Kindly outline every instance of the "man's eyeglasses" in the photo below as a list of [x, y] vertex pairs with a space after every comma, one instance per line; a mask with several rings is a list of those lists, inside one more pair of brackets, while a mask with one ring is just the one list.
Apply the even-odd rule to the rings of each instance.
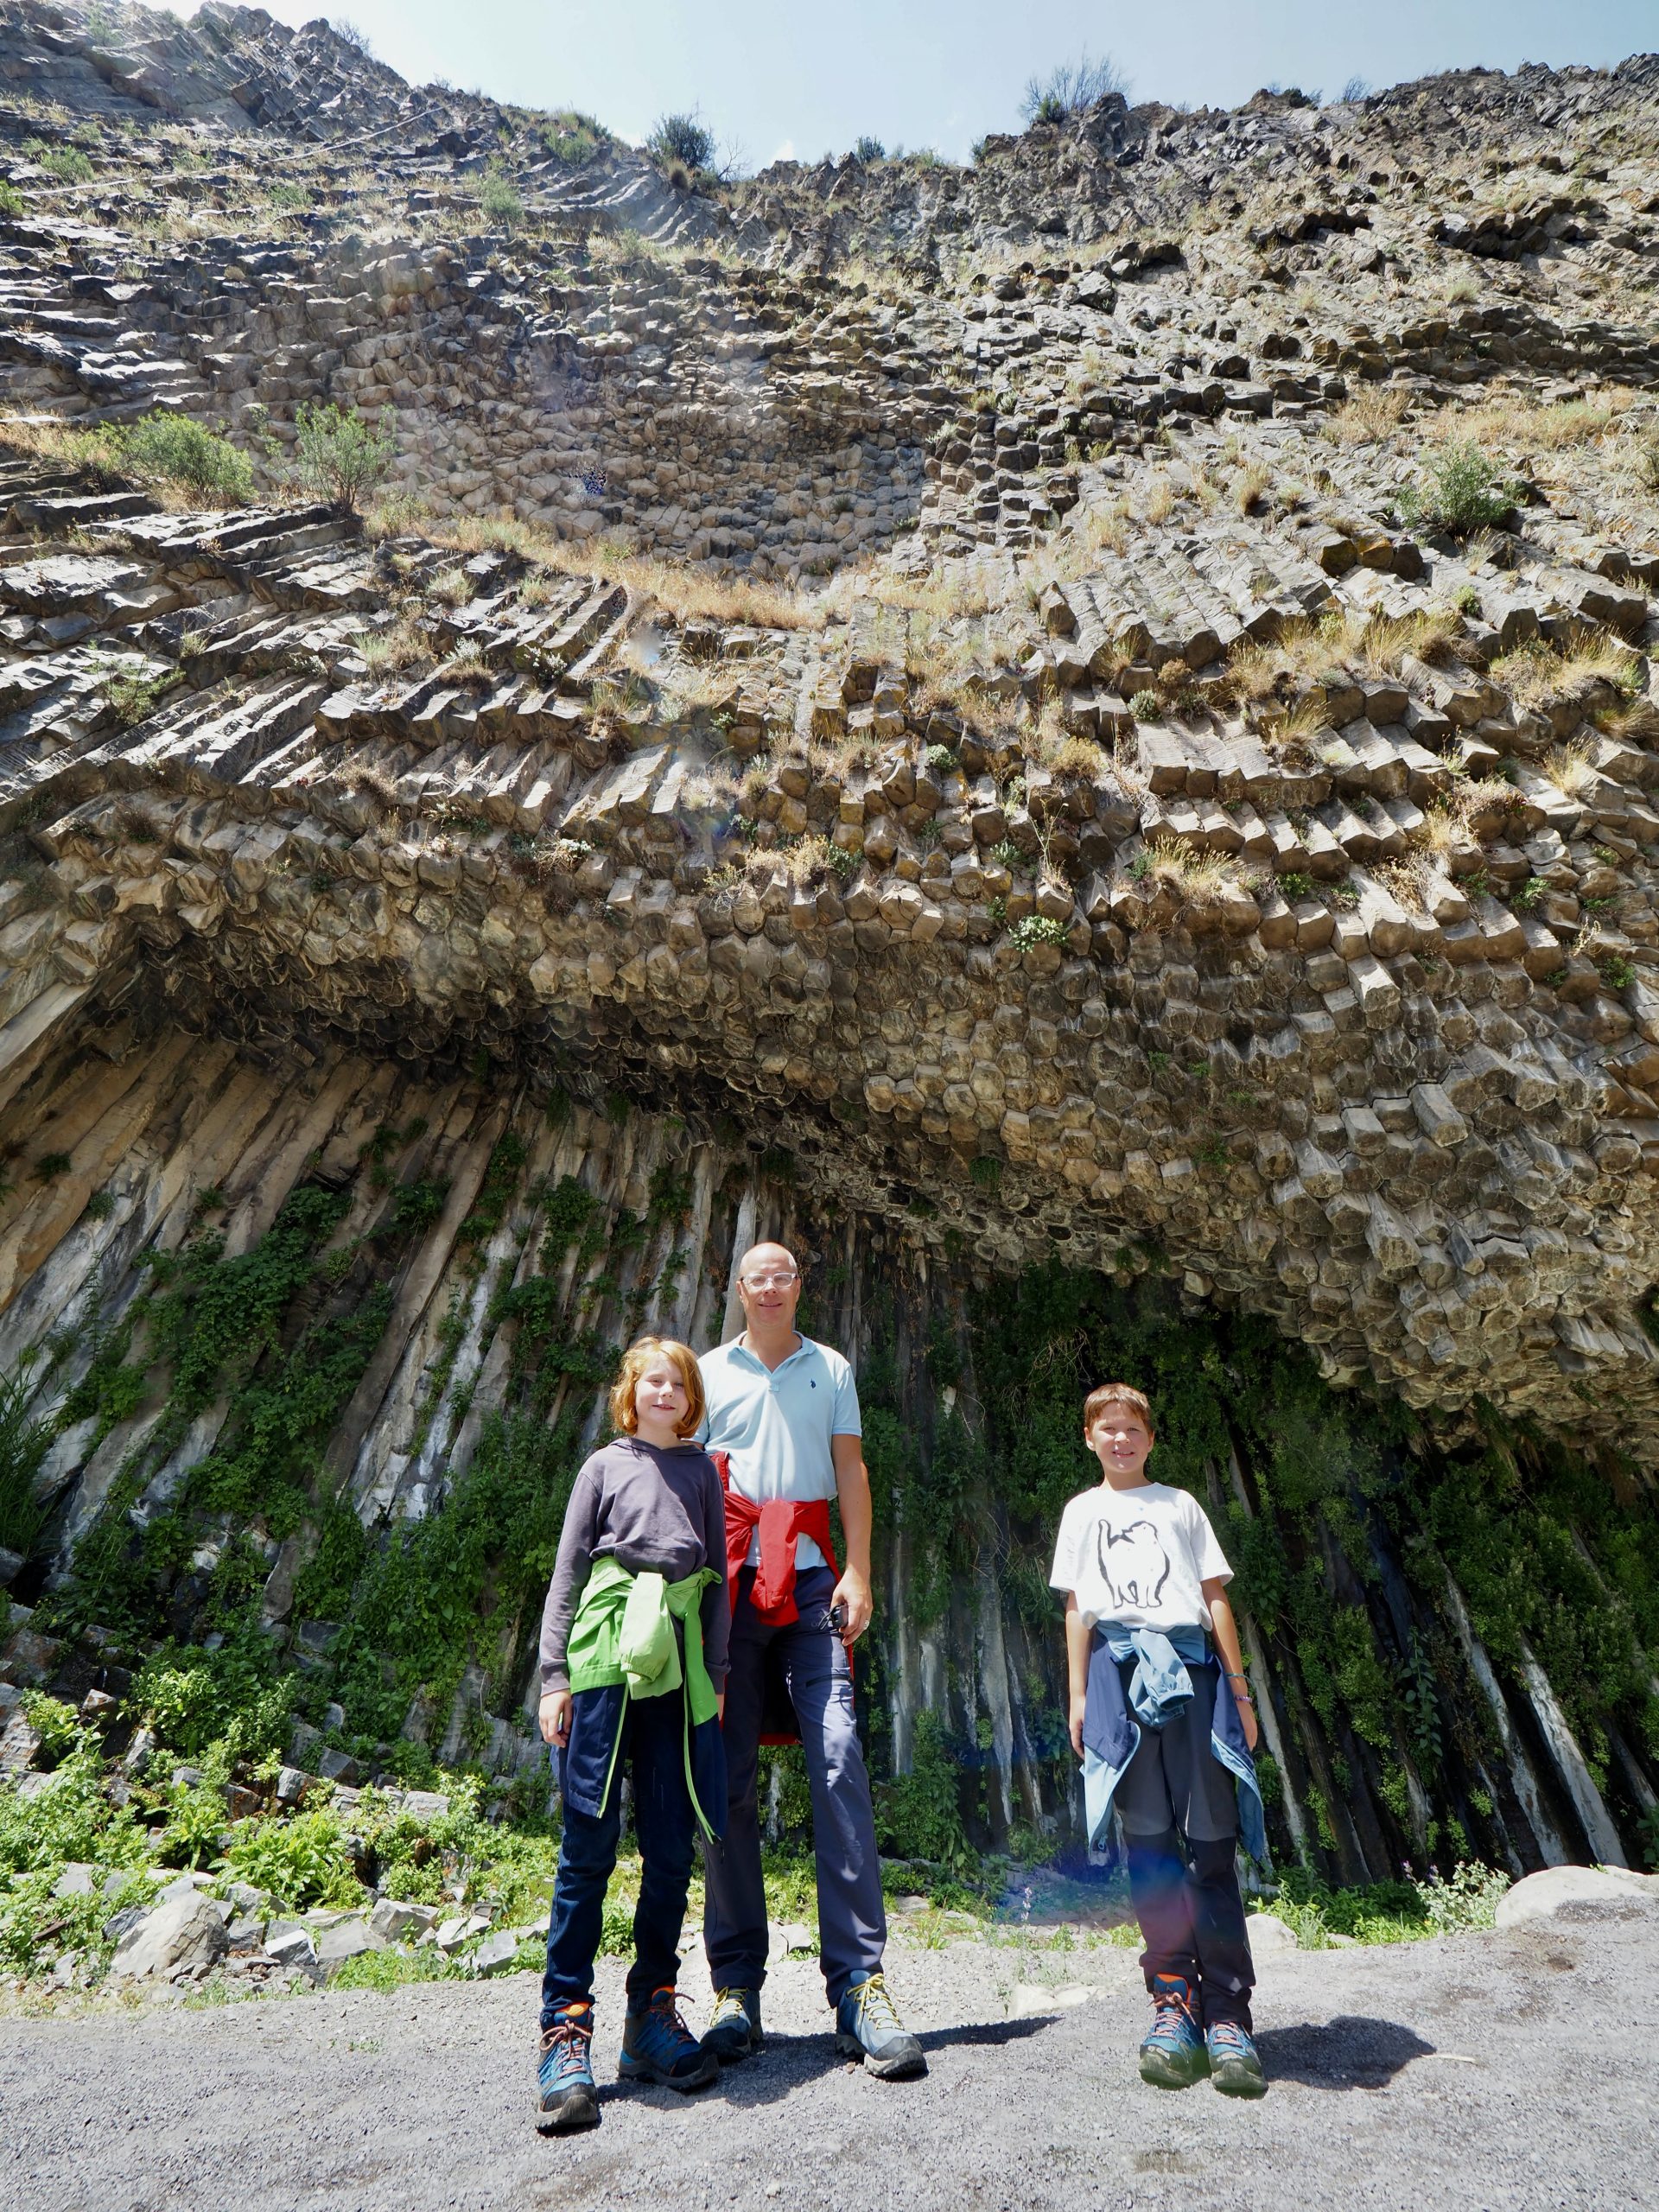
[[786, 1289], [795, 1284], [799, 1279], [798, 1271], [791, 1269], [745, 1276], [741, 1279], [744, 1287], [753, 1291], [773, 1289]]

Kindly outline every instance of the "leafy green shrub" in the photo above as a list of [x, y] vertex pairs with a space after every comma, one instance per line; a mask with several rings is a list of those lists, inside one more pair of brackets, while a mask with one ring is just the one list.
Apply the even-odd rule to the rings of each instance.
[[132, 729], [155, 712], [164, 699], [187, 680], [179, 670], [165, 670], [154, 672], [127, 671], [109, 676], [103, 684], [104, 694], [122, 729]]
[[0, 1548], [29, 1555], [46, 1526], [49, 1508], [37, 1494], [36, 1483], [53, 1440], [53, 1425], [46, 1419], [30, 1417], [28, 1408], [30, 1393], [29, 1366], [22, 1364], [0, 1377]]
[[1404, 487], [1397, 500], [1403, 518], [1460, 536], [1503, 523], [1516, 502], [1516, 488], [1503, 479], [1496, 464], [1472, 443], [1453, 443], [1427, 456], [1421, 463], [1422, 481]]
[[13, 1788], [0, 1783], [0, 1872], [15, 1875], [39, 1868], [58, 1868], [70, 1860], [132, 1868], [148, 1862], [147, 1840], [129, 1807], [112, 1808], [105, 1794], [102, 1761], [96, 1745], [83, 1732], [74, 1748], [36, 1792], [25, 1799]]
[[960, 1808], [957, 1767], [950, 1754], [938, 1714], [925, 1710], [917, 1716], [911, 1770], [878, 1786], [876, 1808], [879, 1834], [885, 1854], [893, 1857], [925, 1859], [953, 1866], [970, 1856]]
[[713, 134], [702, 122], [698, 111], [665, 115], [658, 118], [645, 143], [645, 155], [660, 167], [677, 162], [693, 172], [709, 168], [715, 151]]
[[168, 1866], [194, 1868], [218, 1853], [226, 1829], [226, 1803], [221, 1789], [209, 1783], [195, 1785], [181, 1781], [169, 1786], [167, 1818], [162, 1834], [160, 1857]]
[[242, 505], [251, 502], [255, 486], [251, 461], [225, 437], [186, 416], [157, 412], [130, 426], [102, 426], [93, 436], [105, 447], [113, 465], [122, 473], [144, 483], [165, 484], [213, 505]]
[[523, 222], [524, 213], [524, 203], [513, 182], [504, 168], [493, 161], [487, 165], [479, 188], [479, 210], [486, 222], [512, 234]]
[[1132, 716], [1138, 723], [1156, 721], [1160, 711], [1159, 701], [1155, 693], [1149, 690], [1141, 690], [1134, 694], [1128, 703]]
[[866, 135], [859, 137], [852, 150], [854, 159], [863, 165], [869, 165], [885, 161], [887, 157], [887, 149], [882, 141], [872, 136]]
[[578, 167], [591, 159], [609, 136], [594, 118], [575, 111], [559, 111], [549, 118], [543, 129], [543, 142], [550, 156], [567, 166]]
[[344, 1905], [359, 1902], [363, 1895], [337, 1815], [326, 1808], [283, 1819], [253, 1817], [235, 1822], [221, 1863], [224, 1872], [268, 1892], [279, 1904], [293, 1910], [319, 1905]]
[[23, 1694], [23, 1708], [27, 1719], [41, 1738], [42, 1751], [54, 1764], [67, 1757], [79, 1743], [81, 1732], [74, 1707], [33, 1689]]
[[372, 429], [356, 411], [334, 404], [302, 404], [296, 412], [296, 469], [301, 481], [314, 493], [353, 513], [386, 476], [396, 453], [394, 432]]
[[1491, 1928], [1495, 1924], [1496, 1905], [1511, 1885], [1510, 1876], [1497, 1870], [1472, 1861], [1458, 1866], [1446, 1880], [1433, 1872], [1427, 1882], [1415, 1884], [1424, 1912], [1437, 1934], [1453, 1933], [1465, 1929]]
[[26, 202], [22, 192], [8, 181], [0, 181], [0, 217], [17, 217], [24, 212]]
[[367, 1951], [344, 1961], [330, 1977], [331, 1989], [368, 1989], [385, 1994], [410, 1983], [459, 1978], [461, 1970], [433, 1944], [410, 1950]]
[[266, 198], [273, 207], [289, 213], [308, 213], [313, 206], [313, 195], [309, 188], [300, 183], [290, 183], [278, 181], [268, 186]]
[[25, 149], [48, 173], [62, 182], [77, 183], [90, 181], [95, 174], [93, 165], [84, 150], [73, 145], [48, 149], [42, 141], [29, 141]]
[[1067, 935], [1067, 925], [1055, 918], [1033, 914], [1023, 918], [1012, 925], [1008, 932], [1009, 941], [1022, 952], [1041, 944], [1064, 944]]

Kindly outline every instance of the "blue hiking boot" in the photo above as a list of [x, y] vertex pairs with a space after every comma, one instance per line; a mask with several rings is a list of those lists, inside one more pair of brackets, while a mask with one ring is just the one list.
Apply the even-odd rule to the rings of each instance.
[[1210, 2065], [1205, 2039], [1198, 2025], [1191, 1984], [1182, 1976], [1153, 1975], [1150, 1987], [1154, 2010], [1154, 2024], [1139, 2048], [1141, 2077], [1150, 2084], [1168, 2088], [1183, 2088], [1201, 2079]]
[[654, 1992], [648, 2010], [627, 2013], [619, 2070], [623, 2080], [645, 2080], [684, 2094], [706, 2087], [718, 2076], [719, 2063], [714, 2053], [704, 2049], [690, 2031], [680, 2015], [675, 1990], [671, 1986]]
[[1205, 2031], [1206, 2051], [1213, 2086], [1223, 2094], [1255, 2099], [1266, 2094], [1267, 2085], [1261, 2061], [1251, 2035], [1238, 2024], [1223, 2021], [1210, 2025]]
[[539, 2101], [537, 2119], [537, 2128], [547, 2133], [570, 2133], [598, 2125], [600, 2116], [596, 2088], [591, 2065], [593, 2014], [591, 2002], [568, 2003], [542, 2034], [538, 2072]]
[[709, 2024], [702, 2040], [702, 2047], [723, 2064], [734, 2063], [761, 2050], [764, 2042], [760, 2014], [760, 1990], [733, 1986], [718, 1990]]
[[905, 2030], [880, 1972], [849, 1987], [836, 2007], [836, 2047], [840, 2055], [862, 2059], [864, 2069], [880, 2079], [904, 2079], [925, 2075], [929, 2069], [918, 2039]]

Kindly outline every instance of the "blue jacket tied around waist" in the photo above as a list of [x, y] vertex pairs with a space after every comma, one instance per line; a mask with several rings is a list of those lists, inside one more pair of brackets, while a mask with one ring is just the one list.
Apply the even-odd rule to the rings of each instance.
[[[1094, 1629], [1086, 1683], [1083, 1770], [1088, 1843], [1092, 1850], [1101, 1849], [1109, 1829], [1115, 1792], [1147, 1727], [1157, 1729], [1188, 1706], [1197, 1693], [1188, 1666], [1207, 1669], [1211, 1655], [1206, 1632], [1198, 1626], [1179, 1626], [1168, 1632], [1105, 1624]], [[1217, 1667], [1211, 1732], [1211, 1753], [1235, 1777], [1241, 1842], [1251, 1858], [1265, 1869], [1269, 1864], [1262, 1797], [1239, 1713], [1224, 1674]], [[1120, 1663], [1132, 1659], [1136, 1662], [1126, 1694]]]

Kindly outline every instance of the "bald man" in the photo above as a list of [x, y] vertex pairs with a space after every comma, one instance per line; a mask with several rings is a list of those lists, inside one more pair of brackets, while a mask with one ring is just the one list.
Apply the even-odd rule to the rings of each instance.
[[[912, 2077], [927, 2072], [920, 2044], [903, 2028], [882, 1977], [886, 1927], [869, 1783], [854, 1719], [850, 1651], [870, 1622], [871, 1500], [855, 1384], [846, 1358], [796, 1330], [801, 1270], [786, 1247], [764, 1243], [741, 1255], [736, 1274], [745, 1330], [699, 1360], [708, 1404], [701, 1441], [728, 1456], [728, 1561], [734, 1603], [724, 1726], [729, 1797], [723, 1845], [708, 1853], [704, 1934], [716, 2001], [704, 2045], [728, 2064], [761, 2048], [760, 1997], [769, 1944], [757, 1803], [758, 1757], [769, 1681], [783, 1682], [803, 1745], [811, 1788], [822, 1967], [836, 2019], [836, 2048], [884, 2079]], [[838, 1580], [832, 1566], [829, 1502], [838, 1500], [848, 1559]]]

